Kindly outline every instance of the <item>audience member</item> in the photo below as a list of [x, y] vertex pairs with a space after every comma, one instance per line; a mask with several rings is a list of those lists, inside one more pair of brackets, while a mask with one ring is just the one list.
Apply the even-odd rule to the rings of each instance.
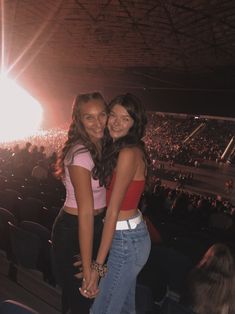
[[235, 268], [234, 259], [228, 245], [217, 243], [210, 247], [196, 267], [192, 271], [188, 277], [184, 293], [181, 298], [181, 303], [190, 308], [197, 314], [235, 314]]

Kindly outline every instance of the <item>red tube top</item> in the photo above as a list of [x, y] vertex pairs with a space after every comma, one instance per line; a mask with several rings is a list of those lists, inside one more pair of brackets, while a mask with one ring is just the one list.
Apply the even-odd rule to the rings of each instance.
[[[120, 210], [129, 210], [137, 208], [141, 196], [144, 190], [145, 180], [132, 180], [129, 185], [123, 200]], [[106, 198], [107, 202], [107, 206], [108, 206], [110, 201], [111, 195], [115, 181], [115, 172], [114, 172], [109, 186], [107, 189]]]

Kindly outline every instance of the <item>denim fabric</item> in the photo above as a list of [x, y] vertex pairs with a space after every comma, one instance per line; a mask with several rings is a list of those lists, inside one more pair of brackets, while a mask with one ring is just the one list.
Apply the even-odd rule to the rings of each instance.
[[135, 297], [136, 279], [138, 274], [145, 264], [149, 256], [151, 244], [149, 234], [145, 223], [143, 220], [135, 229], [123, 230], [116, 230], [114, 236], [108, 260], [108, 272], [105, 277], [101, 279], [99, 287], [100, 291], [94, 302], [90, 312], [92, 314], [135, 314]]
[[[72, 314], [87, 314], [91, 305], [93, 300], [87, 299], [80, 294], [79, 289], [81, 286], [82, 282], [73, 276], [79, 271], [72, 265], [75, 261], [75, 255], [79, 254], [78, 227], [78, 217], [67, 213], [62, 209], [54, 222], [52, 233], [52, 252], [53, 264], [56, 277], [57, 280], [62, 289], [62, 313], [67, 313], [69, 308]], [[101, 235], [102, 235], [103, 221], [102, 221], [104, 214], [95, 216], [94, 225], [93, 257], [96, 256], [100, 241]]]

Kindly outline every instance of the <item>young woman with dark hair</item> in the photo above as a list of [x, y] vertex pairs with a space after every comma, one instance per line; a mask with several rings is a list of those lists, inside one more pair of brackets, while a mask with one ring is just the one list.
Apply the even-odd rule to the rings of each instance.
[[218, 243], [211, 246], [207, 251], [197, 266], [193, 269], [188, 278], [184, 293], [181, 298], [181, 303], [192, 310], [196, 314], [235, 314], [235, 268], [234, 259], [228, 246], [224, 244]]
[[[102, 146], [102, 140], [107, 119], [107, 110], [105, 100], [99, 92], [85, 94], [81, 94], [77, 96], [73, 104], [72, 121], [68, 131], [68, 138], [64, 145], [62, 152], [57, 164], [57, 176], [62, 179], [66, 189], [66, 199], [64, 205], [54, 223], [52, 234], [53, 255], [56, 274], [62, 289], [62, 313], [87, 314], [92, 300], [84, 299], [78, 291], [82, 284], [84, 290], [90, 279], [91, 271], [90, 267], [91, 262], [98, 250], [103, 224], [103, 219], [106, 202], [106, 193], [105, 188], [99, 185], [99, 181], [94, 178], [93, 173], [94, 166], [100, 162]], [[73, 264], [76, 260], [78, 254], [80, 253], [83, 271], [83, 281], [79, 280], [75, 275], [80, 271]]]
[[[144, 191], [148, 172], [148, 158], [145, 150], [145, 146], [142, 140], [147, 122], [145, 111], [140, 101], [134, 95], [128, 94], [118, 96], [110, 102], [109, 111], [109, 116], [107, 125], [109, 133], [103, 150], [101, 163], [95, 168], [94, 173], [107, 188], [107, 208], [101, 242], [96, 259], [91, 266], [91, 278], [85, 290], [81, 288], [81, 292], [84, 296], [93, 297], [98, 293], [97, 286], [100, 276], [99, 292], [95, 299], [90, 313], [99, 314], [104, 314], [135, 313], [135, 297], [136, 279], [138, 274], [145, 264], [148, 258], [150, 250], [150, 237], [145, 223], [140, 212], [137, 207], [142, 193]], [[107, 268], [104, 264], [108, 255]]]

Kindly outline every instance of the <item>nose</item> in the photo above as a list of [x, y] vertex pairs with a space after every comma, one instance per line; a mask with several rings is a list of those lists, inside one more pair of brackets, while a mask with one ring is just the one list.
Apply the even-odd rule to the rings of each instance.
[[99, 117], [97, 117], [95, 121], [96, 126], [101, 127], [102, 125], [102, 119]]
[[117, 117], [116, 116], [113, 122], [114, 125], [116, 126], [120, 125], [120, 119]]

